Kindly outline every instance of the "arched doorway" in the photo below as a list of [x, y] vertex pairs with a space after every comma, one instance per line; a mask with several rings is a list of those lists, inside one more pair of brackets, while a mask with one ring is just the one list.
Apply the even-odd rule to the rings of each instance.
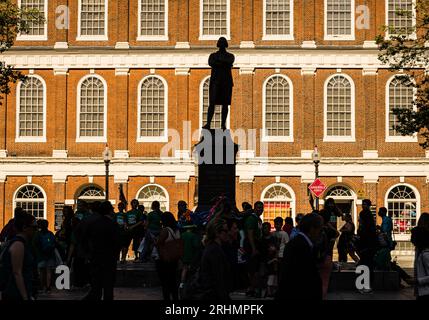
[[[352, 216], [355, 226], [357, 222], [356, 203], [357, 198], [355, 194], [351, 189], [346, 186], [342, 185], [334, 185], [329, 188], [325, 195], [324, 201], [329, 198], [334, 199], [335, 203], [340, 210], [344, 214], [349, 214]], [[344, 222], [340, 219], [337, 219], [337, 228], [340, 228]]]
[[288, 185], [280, 183], [276, 183], [266, 187], [261, 196], [261, 200], [264, 204], [264, 212], [261, 218], [262, 218], [264, 222], [270, 222], [272, 227], [274, 227], [274, 219], [279, 216], [283, 218], [290, 217], [294, 219], [295, 215], [295, 195], [292, 189]]
[[82, 187], [76, 194], [76, 200], [83, 200], [88, 203], [99, 201], [104, 201], [105, 199], [105, 194], [103, 189], [97, 185], [93, 184], [89, 185], [87, 185]]
[[169, 211], [169, 198], [168, 193], [162, 186], [155, 184], [149, 184], [141, 188], [138, 192], [136, 198], [139, 202], [139, 203], [144, 205], [147, 212], [151, 212], [151, 205], [153, 201], [160, 201], [160, 207], [161, 211]]

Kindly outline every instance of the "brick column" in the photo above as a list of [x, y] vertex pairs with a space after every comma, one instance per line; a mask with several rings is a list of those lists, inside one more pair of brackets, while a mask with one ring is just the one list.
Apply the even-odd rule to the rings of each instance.
[[236, 204], [238, 209], [241, 210], [241, 203], [244, 202], [248, 202], [253, 205], [255, 201], [253, 193], [253, 181], [249, 180], [244, 180], [240, 179], [238, 188], [237, 189], [236, 200]]
[[[55, 5], [51, 8], [48, 9], [55, 14], [52, 15], [54, 21], [48, 21], [49, 27], [54, 28], [55, 45], [55, 49], [68, 49], [68, 30], [70, 27], [71, 17], [72, 15], [68, 8], [68, 0], [56, 0], [51, 2]], [[51, 15], [48, 16], [51, 18]]]
[[0, 101], [1, 105], [0, 106], [0, 136], [2, 136], [0, 139], [0, 158], [3, 158], [7, 156], [7, 149], [6, 151], [7, 145], [6, 141], [7, 137], [7, 104], [8, 100], [7, 99], [7, 95], [2, 94], [4, 95], [0, 95], [1, 100]]
[[[315, 137], [316, 128], [322, 126], [323, 126], [323, 110], [321, 111], [322, 115], [322, 118], [318, 118], [316, 115], [314, 95], [315, 85], [315, 78], [316, 68], [303, 68], [301, 71], [302, 76], [303, 88], [302, 93], [303, 91], [303, 105], [299, 108], [303, 110], [302, 125], [303, 130], [297, 138], [302, 140], [302, 150], [313, 150], [315, 143], [316, 135]], [[315, 125], [307, 125], [312, 122]]]
[[117, 41], [114, 49], [129, 49], [129, 1], [121, 1], [117, 1], [117, 10], [118, 14], [117, 18]]
[[[129, 73], [129, 69], [125, 68], [126, 69], [115, 69], [115, 97], [116, 103], [115, 107], [110, 109], [114, 113], [115, 119], [119, 119], [118, 120], [115, 125], [115, 129], [113, 146], [115, 150], [122, 151], [128, 151], [128, 103]], [[130, 106], [130, 108], [134, 109], [134, 106]]]
[[365, 121], [364, 125], [365, 143], [365, 150], [370, 150], [377, 151], [377, 117], [374, 112], [377, 105], [377, 69], [363, 69], [363, 87], [365, 88], [364, 103]]
[[181, 0], [177, 2], [177, 10], [178, 8], [177, 18], [176, 22], [177, 22], [176, 48], [188, 49], [190, 48], [189, 43], [189, 0]]
[[303, 31], [304, 39], [301, 47], [308, 48], [316, 48], [315, 39], [316, 35], [315, 34], [315, 0], [303, 0], [303, 11], [302, 24], [301, 28]]
[[0, 229], [2, 229], [7, 222], [6, 219], [6, 209], [5, 202], [6, 204], [5, 193], [5, 183], [6, 177], [4, 176], [0, 176]]
[[253, 48], [255, 47], [254, 43], [253, 34], [254, 20], [253, 22], [254, 16], [254, 1], [242, 0], [242, 6], [241, 25], [242, 35], [240, 44], [240, 48]]
[[68, 123], [67, 118], [67, 97], [68, 83], [67, 79], [68, 71], [67, 69], [53, 69], [55, 84], [55, 102], [56, 100], [55, 109], [55, 121], [54, 119], [55, 127], [54, 148], [53, 152], [53, 156], [63, 158], [67, 157], [67, 127], [74, 124]]
[[175, 70], [177, 90], [175, 105], [170, 104], [173, 108], [170, 109], [170, 114], [174, 112], [174, 116], [176, 120], [176, 124], [172, 124], [179, 132], [181, 141], [180, 150], [186, 153], [189, 152], [189, 156], [191, 151], [192, 145], [191, 137], [192, 131], [191, 127], [191, 132], [187, 133], [188, 128], [184, 126], [184, 121], [190, 121], [189, 108], [188, 109], [189, 101], [189, 82], [190, 68], [177, 68]]

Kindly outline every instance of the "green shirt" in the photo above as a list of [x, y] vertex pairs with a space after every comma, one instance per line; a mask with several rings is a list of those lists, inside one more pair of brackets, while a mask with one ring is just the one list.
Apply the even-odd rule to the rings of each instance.
[[140, 211], [136, 209], [135, 210], [131, 210], [126, 213], [126, 221], [129, 226], [131, 226], [141, 221], [141, 215], [142, 215]]
[[161, 227], [161, 213], [159, 212], [153, 211], [149, 213], [147, 217], [148, 225], [148, 229], [152, 231], [160, 231]]
[[185, 231], [187, 232], [182, 233], [181, 238], [183, 240], [184, 246], [184, 253], [182, 259], [183, 263], [185, 264], [189, 264], [193, 263], [199, 253], [201, 249], [199, 238], [194, 232], [190, 231]]
[[252, 214], [246, 218], [244, 222], [244, 229], [246, 232], [246, 233], [251, 230], [254, 230], [255, 240], [259, 240], [261, 237], [261, 229], [259, 225], [260, 219], [254, 214]]
[[124, 213], [118, 212], [115, 216], [115, 220], [120, 227], [123, 228], [125, 227], [126, 221], [126, 213]]

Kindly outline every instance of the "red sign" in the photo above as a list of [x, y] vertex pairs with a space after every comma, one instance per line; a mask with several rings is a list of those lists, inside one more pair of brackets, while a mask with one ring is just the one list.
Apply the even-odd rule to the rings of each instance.
[[327, 187], [321, 180], [317, 178], [309, 187], [310, 190], [316, 197], [320, 197], [325, 191]]

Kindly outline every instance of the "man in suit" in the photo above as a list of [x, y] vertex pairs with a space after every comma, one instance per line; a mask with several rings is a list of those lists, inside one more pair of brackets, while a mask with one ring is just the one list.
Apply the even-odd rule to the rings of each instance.
[[315, 256], [313, 249], [313, 244], [320, 236], [323, 225], [323, 220], [320, 215], [313, 213], [304, 216], [300, 225], [300, 232], [285, 247], [281, 269], [280, 281], [278, 291], [276, 297], [277, 300], [303, 299], [310, 300], [322, 300], [322, 282], [317, 268]]
[[228, 44], [227, 40], [223, 37], [220, 37], [217, 43], [218, 51], [210, 55], [208, 63], [212, 68], [209, 89], [209, 105], [207, 118], [207, 122], [203, 127], [203, 129], [210, 129], [211, 123], [214, 113], [215, 105], [222, 105], [222, 122], [221, 124], [222, 130], [226, 130], [226, 121], [228, 113], [228, 107], [231, 103], [233, 82], [231, 70], [235, 59], [234, 55], [226, 51]]

